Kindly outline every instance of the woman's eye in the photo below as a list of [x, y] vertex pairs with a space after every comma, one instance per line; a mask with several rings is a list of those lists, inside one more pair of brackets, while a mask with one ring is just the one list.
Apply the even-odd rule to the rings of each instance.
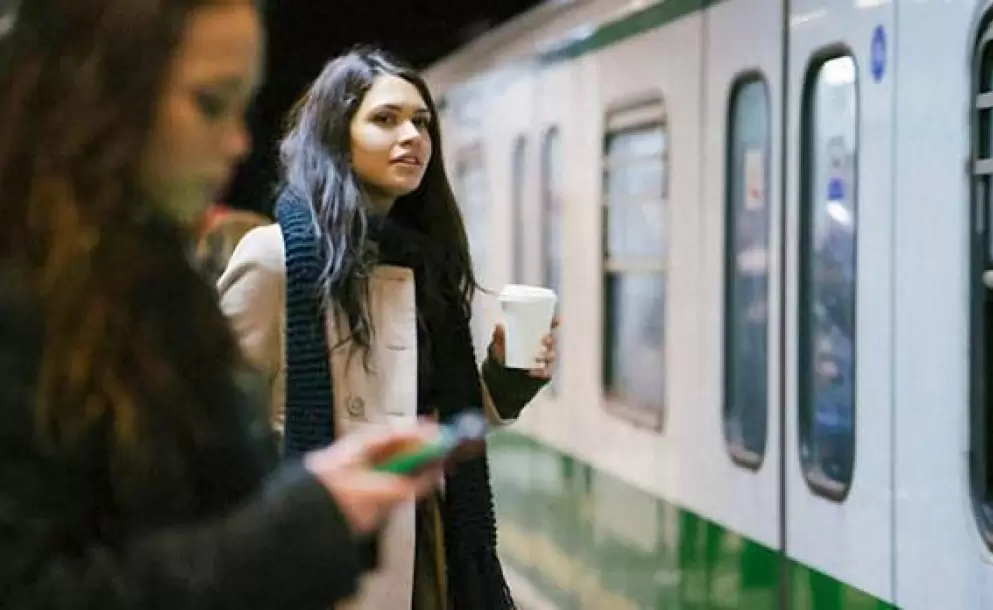
[[207, 92], [197, 92], [195, 95], [196, 103], [203, 116], [209, 120], [216, 120], [220, 118], [226, 110], [227, 104], [222, 98], [214, 94]]
[[429, 127], [430, 123], [430, 119], [426, 117], [416, 117], [413, 121], [416, 127], [420, 130], [425, 130]]
[[373, 119], [377, 124], [385, 126], [394, 126], [396, 123], [396, 117], [390, 114], [381, 114], [373, 116]]

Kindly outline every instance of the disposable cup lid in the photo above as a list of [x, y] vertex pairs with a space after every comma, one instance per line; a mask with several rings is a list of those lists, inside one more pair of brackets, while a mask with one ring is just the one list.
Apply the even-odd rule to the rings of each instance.
[[556, 299], [556, 294], [553, 290], [544, 287], [536, 286], [513, 284], [509, 284], [504, 287], [500, 294], [500, 300], [515, 301], [530, 301]]

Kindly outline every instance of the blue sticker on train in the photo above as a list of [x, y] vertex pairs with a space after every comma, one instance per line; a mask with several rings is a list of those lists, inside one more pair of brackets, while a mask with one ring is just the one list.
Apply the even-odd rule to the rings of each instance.
[[885, 72], [886, 56], [886, 36], [885, 31], [882, 25], [878, 25], [874, 30], [872, 38], [870, 56], [870, 64], [872, 75], [876, 83], [880, 82]]
[[829, 201], [840, 201], [845, 199], [845, 186], [843, 180], [837, 176], [829, 180], [828, 185], [828, 193], [827, 197]]

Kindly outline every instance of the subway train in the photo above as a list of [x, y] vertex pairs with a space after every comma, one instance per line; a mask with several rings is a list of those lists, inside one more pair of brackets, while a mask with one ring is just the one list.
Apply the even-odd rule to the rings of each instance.
[[502, 554], [522, 607], [602, 609], [654, 608], [973, 609], [993, 607], [993, 243], [990, 195], [993, 173], [993, 2], [980, 0], [560, 0], [547, 2], [466, 44], [425, 71], [438, 98], [446, 161], [465, 216], [479, 281], [474, 332], [480, 351], [501, 311], [495, 294], [508, 282], [553, 286], [562, 322], [556, 377], [518, 422], [492, 435], [490, 445]]

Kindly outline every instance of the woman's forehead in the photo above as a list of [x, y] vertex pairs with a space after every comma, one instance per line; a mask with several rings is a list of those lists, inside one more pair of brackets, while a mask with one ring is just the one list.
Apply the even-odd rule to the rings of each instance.
[[197, 10], [191, 18], [178, 51], [177, 68], [184, 80], [220, 80], [234, 88], [253, 88], [260, 78], [262, 43], [261, 23], [255, 10], [249, 3], [208, 7]]
[[382, 107], [390, 107], [409, 112], [427, 112], [428, 108], [420, 93], [414, 85], [405, 79], [391, 75], [382, 75], [375, 80], [363, 99], [362, 108], [371, 109]]

